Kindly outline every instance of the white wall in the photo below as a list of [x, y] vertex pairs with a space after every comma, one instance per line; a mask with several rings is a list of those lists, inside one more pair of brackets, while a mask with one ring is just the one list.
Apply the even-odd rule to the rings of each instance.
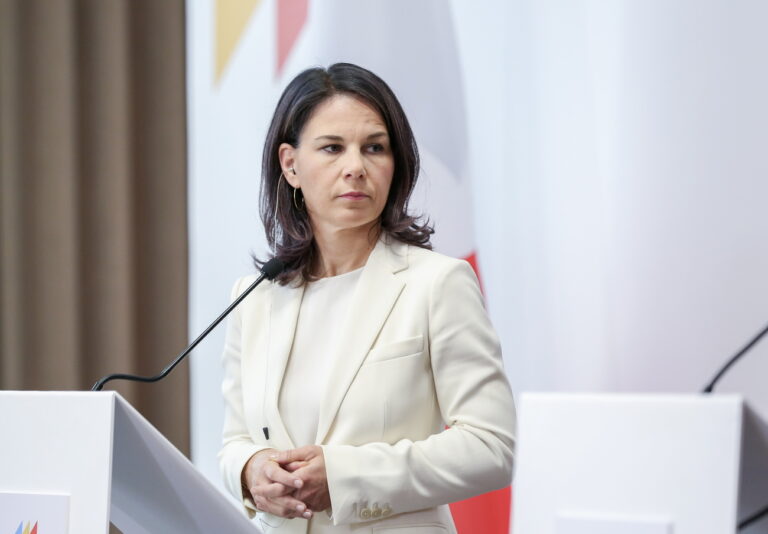
[[[190, 274], [190, 334], [194, 338], [227, 306], [233, 284], [238, 277], [253, 271], [250, 253], [262, 254], [266, 247], [258, 214], [258, 191], [261, 148], [272, 111], [279, 95], [272, 89], [271, 77], [263, 74], [274, 70], [270, 55], [259, 51], [271, 49], [274, 40], [273, 25], [274, 11], [270, 2], [265, 2], [255, 13], [233, 59], [243, 55], [256, 60], [250, 69], [228, 69], [219, 84], [213, 83], [213, 2], [199, 0], [188, 3], [189, 190]], [[223, 323], [190, 357], [191, 383], [191, 448], [193, 461], [209, 479], [222, 488], [216, 456], [220, 445], [224, 405], [220, 393], [221, 370], [220, 359], [224, 337]], [[244, 108], [239, 105], [242, 92], [250, 89], [274, 97]]]
[[[762, 244], [768, 234], [766, 160], [762, 138], [768, 112], [768, 71], [762, 66], [768, 38], [758, 22], [768, 14], [768, 6], [758, 2], [583, 2], [515, 1], [510, 16], [508, 119], [509, 136], [502, 159], [512, 172], [497, 185], [509, 207], [495, 225], [511, 232], [493, 239], [501, 258], [508, 260], [507, 281], [489, 290], [490, 295], [503, 293], [506, 304], [500, 321], [517, 332], [505, 344], [516, 353], [512, 357], [521, 388], [552, 389], [694, 391], [704, 385], [720, 363], [768, 321], [768, 251]], [[743, 390], [768, 412], [768, 400], [755, 377], [768, 371], [768, 340], [723, 385], [724, 389]], [[491, 219], [477, 227], [494, 226]]]

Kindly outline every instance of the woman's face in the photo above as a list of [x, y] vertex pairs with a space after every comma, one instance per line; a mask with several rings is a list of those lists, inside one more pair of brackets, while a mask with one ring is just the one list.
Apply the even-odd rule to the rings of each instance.
[[379, 113], [362, 101], [347, 95], [336, 95], [318, 105], [300, 133], [298, 148], [285, 143], [280, 146], [280, 159], [285, 177], [292, 186], [300, 188], [315, 232], [331, 232], [354, 229], [367, 230], [381, 215], [388, 196], [394, 170], [394, 159], [386, 126]]

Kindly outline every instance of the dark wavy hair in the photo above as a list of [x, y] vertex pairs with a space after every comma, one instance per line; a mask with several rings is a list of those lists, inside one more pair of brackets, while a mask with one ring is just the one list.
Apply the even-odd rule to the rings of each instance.
[[[352, 96], [368, 104], [379, 113], [387, 128], [394, 158], [394, 171], [389, 193], [377, 230], [400, 241], [431, 250], [430, 238], [434, 231], [428, 220], [422, 223], [421, 217], [409, 215], [407, 207], [419, 173], [419, 153], [410, 125], [400, 104], [389, 86], [372, 72], [353, 64], [338, 63], [326, 68], [310, 68], [297, 75], [285, 89], [278, 103], [267, 134], [263, 152], [260, 198], [260, 214], [273, 255], [283, 261], [285, 269], [277, 279], [282, 285], [296, 280], [302, 284], [317, 278], [313, 274], [318, 254], [312, 228], [306, 210], [297, 210], [294, 204], [293, 189], [281, 175], [282, 170], [279, 158], [279, 147], [283, 142], [298, 147], [302, 130], [316, 108], [331, 97], [341, 94]], [[264, 262], [255, 258], [256, 267], [260, 268]]]

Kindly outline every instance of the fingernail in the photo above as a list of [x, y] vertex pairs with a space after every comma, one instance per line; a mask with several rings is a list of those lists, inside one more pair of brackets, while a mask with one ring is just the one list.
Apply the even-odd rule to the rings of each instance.
[[277, 454], [271, 454], [269, 457], [270, 460], [277, 460], [278, 456]]
[[303, 482], [301, 479], [298, 479], [294, 480], [294, 485], [296, 488], [300, 488], [303, 486]]
[[312, 515], [310, 511], [307, 511], [303, 513], [303, 517], [307, 518], [311, 518], [311, 514]]
[[298, 504], [296, 507], [296, 510], [301, 513], [302, 512], [304, 512], [305, 508], [306, 507], [302, 504]]

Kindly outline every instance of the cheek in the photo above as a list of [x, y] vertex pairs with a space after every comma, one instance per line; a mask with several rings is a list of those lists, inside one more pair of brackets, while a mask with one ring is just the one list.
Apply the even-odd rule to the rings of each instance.
[[313, 184], [302, 189], [306, 205], [311, 211], [315, 212], [318, 210], [323, 211], [323, 206], [325, 202], [325, 199], [321, 190], [320, 190]]
[[391, 191], [392, 185], [392, 178], [391, 178], [383, 184], [382, 185], [382, 196], [381, 194], [382, 200], [382, 205], [386, 202], [388, 198]]
[[316, 166], [308, 166], [303, 167], [301, 174], [302, 179], [300, 185], [305, 198], [316, 203], [323, 200], [324, 196], [328, 192], [329, 188], [328, 184], [322, 169], [320, 169]]
[[385, 203], [392, 186], [394, 170], [394, 162], [388, 162], [379, 168], [380, 183], [379, 184], [380, 196], [383, 196], [383, 200]]

